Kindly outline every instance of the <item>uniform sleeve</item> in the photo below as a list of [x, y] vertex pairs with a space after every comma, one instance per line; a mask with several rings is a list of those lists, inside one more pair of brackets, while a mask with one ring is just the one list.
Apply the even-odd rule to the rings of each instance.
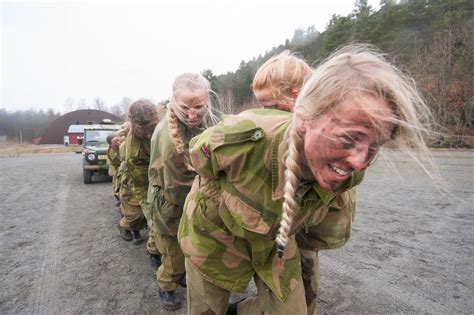
[[200, 176], [213, 179], [218, 177], [218, 174], [221, 169], [213, 149], [211, 145], [211, 140], [215, 127], [211, 127], [203, 132], [202, 134], [195, 137], [191, 139], [189, 146], [189, 168], [191, 168], [199, 174]]
[[146, 203], [148, 186], [148, 174], [149, 160], [144, 154], [143, 150], [142, 145], [138, 146], [133, 146], [129, 156], [127, 156], [126, 161], [127, 168], [130, 179], [130, 187], [133, 195], [139, 202], [142, 207]]

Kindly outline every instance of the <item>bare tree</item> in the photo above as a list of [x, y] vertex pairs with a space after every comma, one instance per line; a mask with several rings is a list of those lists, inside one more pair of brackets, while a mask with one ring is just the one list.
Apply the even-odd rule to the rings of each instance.
[[107, 108], [102, 99], [98, 97], [97, 97], [94, 99], [93, 108], [94, 109], [102, 111], [107, 111]]
[[117, 104], [110, 107], [110, 113], [111, 113], [116, 116], [120, 117], [124, 114], [121, 106]]
[[458, 147], [464, 145], [465, 132], [472, 126], [472, 115], [474, 99], [473, 92], [474, 88], [472, 70], [472, 53], [469, 55], [472, 50], [472, 32], [464, 31], [473, 26], [471, 20], [460, 28], [451, 27], [450, 23], [445, 20], [445, 28], [440, 32], [434, 34], [432, 43], [428, 46], [418, 48], [412, 65], [412, 70], [431, 108], [438, 125], [437, 131], [439, 131], [437, 145]]
[[132, 103], [132, 99], [129, 97], [123, 97], [121, 101], [117, 104], [121, 109], [124, 114], [128, 113], [128, 110], [130, 106]]

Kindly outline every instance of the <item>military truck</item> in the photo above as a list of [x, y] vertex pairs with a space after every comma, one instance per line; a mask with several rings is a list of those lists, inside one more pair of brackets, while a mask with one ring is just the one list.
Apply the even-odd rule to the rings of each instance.
[[117, 131], [120, 129], [120, 125], [112, 122], [109, 120], [105, 119], [99, 124], [90, 123], [84, 127], [84, 134], [82, 154], [83, 166], [83, 180], [84, 184], [88, 184], [92, 183], [92, 176], [95, 174], [102, 174], [108, 176], [107, 152], [109, 147], [106, 139], [109, 134]]

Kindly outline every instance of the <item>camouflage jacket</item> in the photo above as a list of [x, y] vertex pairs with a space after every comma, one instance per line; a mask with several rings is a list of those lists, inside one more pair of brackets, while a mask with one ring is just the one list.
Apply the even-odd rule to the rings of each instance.
[[126, 136], [125, 129], [121, 128], [118, 132], [121, 140], [121, 143], [118, 150], [119, 154], [120, 164], [117, 169], [117, 176], [114, 189], [115, 193], [119, 193], [122, 186], [122, 181], [123, 183], [126, 179], [124, 175], [124, 169], [126, 168], [124, 159], [125, 153], [125, 140]]
[[198, 174], [186, 202], [178, 233], [181, 248], [192, 264], [197, 267], [203, 277], [218, 286], [231, 291], [244, 291], [253, 275], [257, 274], [280, 300], [284, 301], [290, 292], [296, 288], [301, 273], [299, 252], [294, 235], [306, 225], [310, 237], [309, 228], [323, 221], [327, 214], [329, 204], [343, 191], [358, 184], [362, 179], [362, 174], [357, 174], [345, 181], [341, 186], [341, 192], [324, 191], [314, 180], [301, 180], [296, 193], [297, 212], [293, 221], [292, 234], [282, 259], [277, 257], [275, 238], [277, 234], [281, 217], [281, 208], [283, 200], [284, 172], [283, 160], [287, 147], [284, 134], [291, 122], [292, 114], [275, 110], [256, 109], [245, 111], [238, 115], [226, 116], [220, 124], [203, 132], [200, 136], [193, 139], [190, 144], [190, 162]]
[[126, 163], [122, 166], [124, 171], [122, 183], [126, 182], [127, 185], [130, 189], [134, 198], [138, 200], [140, 206], [146, 205], [148, 184], [148, 170], [150, 158], [150, 140], [138, 136], [130, 132], [125, 139], [124, 153], [123, 160]]
[[189, 158], [187, 147], [190, 139], [203, 131], [202, 127], [190, 129], [182, 123], [178, 122], [180, 131], [183, 136], [183, 141], [185, 145], [185, 151], [182, 153], [177, 153], [175, 146], [170, 137], [170, 131], [168, 125], [168, 118], [164, 117], [159, 123], [154, 131], [151, 142], [151, 155], [149, 173], [148, 201], [154, 225], [161, 235], [176, 236], [186, 196], [190, 189], [196, 173], [188, 169], [186, 164]]
[[119, 152], [117, 148], [115, 148], [109, 147], [107, 154], [107, 162], [109, 169], [109, 175], [112, 176], [116, 176], [121, 162]]

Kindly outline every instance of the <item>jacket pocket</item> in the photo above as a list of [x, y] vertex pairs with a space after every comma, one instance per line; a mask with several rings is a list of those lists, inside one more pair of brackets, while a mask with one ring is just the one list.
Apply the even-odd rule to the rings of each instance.
[[181, 217], [182, 211], [182, 207], [175, 205], [167, 200], [164, 195], [161, 187], [155, 185], [153, 192], [153, 199], [152, 197], [153, 202], [151, 208], [152, 217], [171, 218], [177, 218]]
[[264, 219], [260, 211], [250, 206], [235, 196], [225, 191], [222, 192], [223, 200], [225, 204], [227, 209], [237, 224], [242, 228], [249, 231], [265, 235], [269, 233], [271, 227]]

